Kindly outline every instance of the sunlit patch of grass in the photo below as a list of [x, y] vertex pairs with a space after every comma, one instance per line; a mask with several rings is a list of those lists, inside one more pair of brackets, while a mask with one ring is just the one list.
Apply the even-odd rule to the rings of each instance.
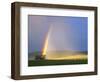
[[76, 60], [87, 59], [88, 57], [87, 53], [77, 52], [73, 52], [69, 51], [71, 52], [66, 51], [60, 52], [62, 51], [58, 52], [48, 52], [45, 58], [45, 59], [52, 60]]
[[62, 55], [64, 56], [60, 55], [62, 56], [58, 55], [55, 55], [55, 58], [54, 56], [50, 56], [45, 59], [52, 60], [78, 60], [87, 59], [87, 55], [81, 54], [77, 54], [75, 55]]

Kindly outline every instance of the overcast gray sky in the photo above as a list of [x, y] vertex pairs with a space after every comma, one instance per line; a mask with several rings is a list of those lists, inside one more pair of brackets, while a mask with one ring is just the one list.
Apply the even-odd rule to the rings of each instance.
[[[87, 51], [88, 45], [87, 47], [88, 38], [87, 40], [88, 33], [88, 29], [87, 25], [88, 19], [85, 17], [76, 17], [54, 16], [41, 16], [29, 15], [28, 18], [28, 52], [31, 53], [35, 51], [40, 51], [38, 52], [42, 51], [45, 43], [44, 44], [47, 35], [49, 31], [50, 31], [49, 35], [48, 46], [48, 50], [64, 50], [81, 51]], [[51, 29], [51, 32], [50, 30]]]

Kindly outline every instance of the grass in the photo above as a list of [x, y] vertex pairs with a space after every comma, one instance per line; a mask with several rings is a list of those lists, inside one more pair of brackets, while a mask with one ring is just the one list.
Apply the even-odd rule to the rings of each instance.
[[55, 65], [66, 65], [79, 64], [87, 64], [87, 59], [84, 59], [80, 60], [29, 60], [28, 62], [28, 66], [42, 66]]
[[87, 64], [88, 63], [87, 52], [82, 52], [76, 51], [78, 52], [72, 51], [51, 51], [53, 52], [48, 52], [45, 58], [43, 59], [41, 59], [41, 53], [43, 52], [38, 52], [30, 53], [29, 56], [28, 62], [28, 66], [42, 66], [57, 65], [71, 65], [75, 64], [73, 65], [78, 64]]

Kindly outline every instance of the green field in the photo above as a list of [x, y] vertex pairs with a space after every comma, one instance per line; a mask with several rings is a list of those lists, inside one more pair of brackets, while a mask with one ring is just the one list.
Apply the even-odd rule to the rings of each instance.
[[42, 66], [55, 65], [66, 65], [79, 64], [87, 64], [87, 59], [82, 59], [84, 60], [29, 60], [28, 62], [28, 66]]
[[53, 52], [48, 52], [45, 57], [42, 58], [41, 52], [37, 52], [31, 53], [29, 54], [28, 65], [29, 66], [41, 66], [56, 65], [70, 65], [75, 64], [73, 65], [78, 64], [87, 64], [88, 62], [88, 57], [87, 52], [81, 52], [67, 51], [59, 51], [55, 52], [57, 51], [51, 51]]

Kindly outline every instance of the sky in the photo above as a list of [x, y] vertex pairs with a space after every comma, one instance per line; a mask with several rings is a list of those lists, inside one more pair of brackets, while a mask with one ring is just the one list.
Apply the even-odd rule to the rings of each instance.
[[88, 39], [88, 24], [87, 26], [88, 18], [86, 17], [78, 17], [62, 16], [50, 16], [34, 15], [29, 15], [28, 18], [28, 53], [32, 53], [36, 51], [40, 52], [42, 51], [45, 44], [45, 42], [47, 35], [49, 36], [48, 43], [48, 51], [61, 51], [65, 50], [74, 51], [87, 51], [88, 47], [87, 45]]

